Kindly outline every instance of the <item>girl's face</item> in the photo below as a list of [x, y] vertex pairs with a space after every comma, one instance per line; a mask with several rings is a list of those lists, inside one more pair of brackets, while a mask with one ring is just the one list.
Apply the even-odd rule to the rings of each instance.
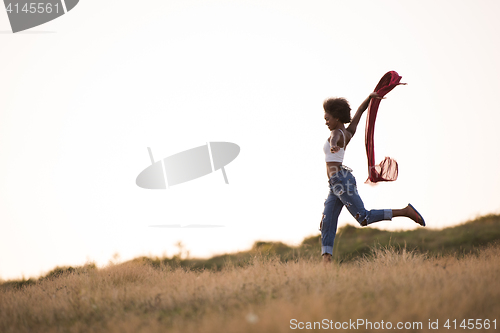
[[324, 118], [326, 122], [326, 125], [329, 129], [331, 131], [338, 125], [339, 119], [334, 117], [326, 112], [325, 111]]

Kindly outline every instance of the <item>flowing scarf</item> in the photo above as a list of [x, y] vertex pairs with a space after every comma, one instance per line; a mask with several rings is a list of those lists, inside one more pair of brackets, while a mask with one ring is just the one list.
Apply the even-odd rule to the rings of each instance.
[[[368, 110], [365, 133], [365, 143], [368, 161], [368, 172], [369, 176], [365, 183], [376, 183], [380, 181], [393, 181], [397, 179], [398, 175], [398, 164], [393, 158], [387, 157], [379, 164], [375, 166], [374, 135], [375, 123], [379, 105], [380, 105], [381, 99], [373, 98], [370, 102]], [[384, 97], [388, 93], [396, 86], [404, 83], [400, 83], [401, 78], [396, 71], [389, 71], [381, 79], [374, 90], [380, 97]]]

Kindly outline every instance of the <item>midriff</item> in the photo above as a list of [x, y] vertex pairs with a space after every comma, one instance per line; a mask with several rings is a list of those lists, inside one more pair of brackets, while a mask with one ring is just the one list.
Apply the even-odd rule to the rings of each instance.
[[326, 162], [327, 171], [328, 179], [330, 179], [332, 175], [340, 171], [340, 167], [342, 166], [342, 162]]

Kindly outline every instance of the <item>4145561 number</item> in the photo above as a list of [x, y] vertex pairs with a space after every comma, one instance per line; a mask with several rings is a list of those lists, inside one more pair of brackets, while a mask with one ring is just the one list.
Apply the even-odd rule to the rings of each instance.
[[59, 13], [59, 5], [57, 2], [54, 6], [50, 3], [25, 3], [23, 7], [21, 9], [18, 3], [12, 5], [10, 2], [6, 9], [9, 14], [13, 12], [15, 13], [19, 13], [21, 12], [34, 14], [37, 13], [51, 13], [54, 11], [55, 13]]
[[458, 323], [456, 319], [452, 320], [448, 319], [444, 325], [445, 328], [450, 329], [450, 328], [455, 329], [458, 327], [465, 329], [491, 329], [489, 328], [495, 329], [497, 328], [496, 323], [496, 319], [494, 320], [484, 319], [463, 319], [461, 323], [457, 326]]

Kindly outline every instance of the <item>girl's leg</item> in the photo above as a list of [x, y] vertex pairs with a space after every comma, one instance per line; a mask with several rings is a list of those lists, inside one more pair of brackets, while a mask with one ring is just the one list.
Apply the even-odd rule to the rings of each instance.
[[322, 255], [328, 254], [330, 255], [326, 255], [329, 259], [333, 252], [333, 246], [337, 228], [338, 221], [338, 217], [343, 207], [342, 201], [336, 196], [331, 189], [325, 202], [323, 214], [320, 226], [321, 226]]
[[335, 185], [333, 189], [334, 194], [338, 197], [361, 226], [366, 226], [370, 224], [384, 220], [391, 220], [393, 216], [393, 212], [392, 209], [370, 210], [369, 211], [364, 208], [364, 204], [357, 191], [356, 181], [353, 175], [349, 172], [345, 172], [343, 175]]

